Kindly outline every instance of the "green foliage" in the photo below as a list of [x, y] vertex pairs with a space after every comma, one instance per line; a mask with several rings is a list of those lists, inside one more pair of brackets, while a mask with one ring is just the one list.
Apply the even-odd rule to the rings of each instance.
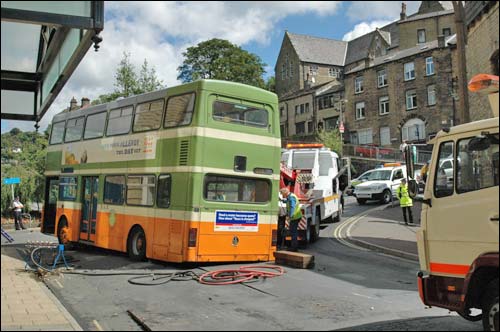
[[3, 184], [3, 178], [20, 177], [21, 183], [15, 185], [15, 195], [19, 195], [22, 202], [26, 206], [31, 202], [39, 202], [43, 200], [45, 162], [47, 142], [47, 135], [34, 132], [24, 132], [17, 130], [12, 135], [12, 131], [1, 135], [2, 161], [1, 168], [2, 178], [1, 201], [1, 209], [2, 213], [7, 212], [12, 200], [11, 186]]
[[275, 78], [276, 77], [272, 76], [271, 77], [270, 76], [266, 82], [265, 89], [274, 93], [276, 92], [276, 87]]
[[96, 105], [116, 100], [121, 97], [127, 97], [157, 90], [163, 88], [163, 82], [157, 78], [156, 72], [154, 68], [150, 68], [146, 59], [145, 59], [140, 71], [137, 75], [135, 68], [130, 61], [130, 53], [123, 52], [123, 57], [116, 71], [115, 78], [115, 89], [112, 93], [100, 95], [99, 97], [92, 102], [92, 105]]
[[337, 152], [341, 157], [343, 153], [343, 146], [340, 132], [338, 128], [334, 129], [329, 131], [325, 130], [319, 130], [316, 138], [318, 142], [323, 144], [324, 146], [329, 148], [333, 151]]
[[180, 76], [176, 77], [185, 83], [194, 81], [200, 79], [214, 79], [230, 81], [242, 83], [262, 88], [266, 88], [262, 77], [265, 65], [257, 55], [248, 52], [233, 44], [228, 41], [214, 38], [200, 43], [196, 46], [190, 47], [183, 53], [184, 59], [183, 64], [177, 68]]

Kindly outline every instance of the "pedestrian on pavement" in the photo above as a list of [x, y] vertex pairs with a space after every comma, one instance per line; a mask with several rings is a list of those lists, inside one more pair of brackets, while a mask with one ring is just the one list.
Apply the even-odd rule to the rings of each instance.
[[400, 150], [402, 153], [403, 160], [406, 161], [406, 149], [408, 145], [407, 142], [407, 140], [403, 140], [400, 146]]
[[426, 161], [424, 165], [421, 170], [421, 172], [420, 174], [424, 183], [426, 183], [428, 171], [429, 165], [429, 161]]
[[290, 192], [288, 188], [285, 187], [280, 189], [280, 192], [284, 200], [286, 200], [287, 208], [287, 214], [286, 218], [289, 222], [289, 226], [291, 237], [291, 247], [288, 249], [295, 252], [298, 251], [298, 226], [299, 222], [302, 218], [302, 213], [301, 211], [298, 197], [294, 194]]
[[12, 204], [12, 209], [14, 214], [15, 228], [16, 230], [25, 229], [26, 229], [22, 221], [21, 215], [22, 211], [22, 209], [24, 206], [19, 200], [19, 196], [16, 196]]
[[398, 188], [397, 191], [397, 195], [399, 199], [400, 205], [402, 209], [403, 213], [404, 220], [406, 225], [408, 225], [408, 222], [406, 214], [407, 210], [409, 215], [410, 224], [413, 224], [412, 207], [413, 203], [411, 197], [409, 196], [407, 183], [406, 178], [401, 179], [401, 184]]

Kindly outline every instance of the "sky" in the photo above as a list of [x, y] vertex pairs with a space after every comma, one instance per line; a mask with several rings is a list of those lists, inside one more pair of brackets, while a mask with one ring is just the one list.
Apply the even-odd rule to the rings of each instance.
[[[297, 1], [293, 2], [281, 1], [230, 1], [150, 2], [144, 1], [136, 2], [104, 1], [105, 14], [104, 29], [101, 33], [103, 40], [97, 53], [92, 46], [41, 121], [40, 130], [45, 130], [53, 116], [68, 107], [72, 96], [80, 102], [83, 97], [94, 99], [103, 94], [114, 91], [115, 73], [124, 52], [130, 52], [130, 60], [138, 72], [145, 58], [156, 71], [158, 78], [167, 86], [179, 85], [177, 68], [183, 61], [182, 53], [188, 48], [208, 39], [215, 38], [225, 39], [260, 57], [266, 65], [265, 79], [274, 75], [274, 69], [285, 31], [293, 33], [340, 40], [351, 40], [398, 19], [401, 8], [401, 1]], [[7, 132], [16, 127], [24, 131], [33, 131], [35, 122], [1, 120], [1, 133]], [[420, 5], [420, 1], [407, 1], [407, 15], [415, 13]], [[24, 38], [14, 36], [17, 32], [13, 30], [11, 40], [21, 43]], [[16, 60], [21, 65], [27, 60], [20, 56]], [[2, 42], [2, 69], [4, 66], [4, 46]]]

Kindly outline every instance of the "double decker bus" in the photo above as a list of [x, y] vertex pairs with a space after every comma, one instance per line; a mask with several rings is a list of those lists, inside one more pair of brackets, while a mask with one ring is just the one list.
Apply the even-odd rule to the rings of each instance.
[[243, 84], [213, 80], [200, 80], [194, 82], [99, 105], [61, 113], [53, 117], [47, 155], [44, 211], [42, 232], [55, 234], [61, 243], [68, 244], [77, 242], [127, 253], [134, 261], [148, 258], [173, 262], [270, 261], [276, 248], [280, 151], [281, 146], [277, 95], [273, 93]]

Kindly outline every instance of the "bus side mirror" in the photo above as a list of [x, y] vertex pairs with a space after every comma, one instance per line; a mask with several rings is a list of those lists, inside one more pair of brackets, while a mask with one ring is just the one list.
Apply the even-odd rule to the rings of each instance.
[[411, 178], [408, 182], [408, 193], [411, 198], [415, 198], [417, 196], [418, 192], [418, 185], [416, 180], [412, 179]]
[[482, 151], [486, 150], [490, 147], [491, 143], [489, 137], [485, 136], [476, 136], [469, 141], [468, 146], [468, 151], [472, 152], [473, 151]]

